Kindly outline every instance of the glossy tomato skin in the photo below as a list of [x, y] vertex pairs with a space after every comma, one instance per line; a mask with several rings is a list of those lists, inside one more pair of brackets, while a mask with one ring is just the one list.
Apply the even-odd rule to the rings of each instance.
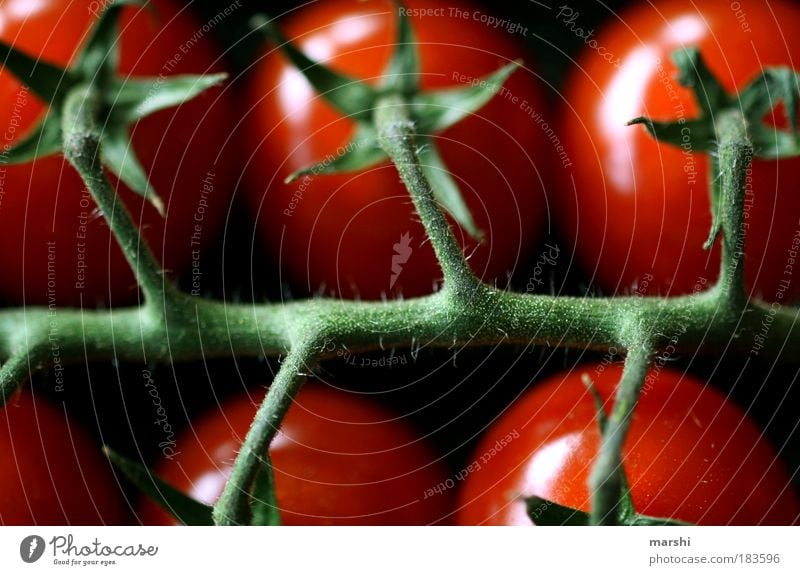
[[[593, 283], [605, 293], [624, 293], [646, 282], [648, 295], [691, 293], [698, 286], [710, 285], [718, 277], [719, 246], [709, 253], [702, 249], [711, 225], [708, 185], [708, 160], [702, 153], [657, 142], [640, 126], [627, 127], [625, 122], [642, 115], [661, 120], [691, 119], [699, 113], [692, 93], [678, 84], [670, 54], [681, 47], [697, 46], [708, 65], [729, 92], [746, 85], [763, 66], [796, 66], [800, 58], [800, 38], [785, 27], [800, 18], [800, 5], [783, 1], [747, 4], [745, 19], [726, 2], [671, 0], [650, 4], [642, 3], [612, 18], [596, 39], [603, 52], [587, 48], [566, 85], [562, 132], [568, 151], [575, 156], [575, 192], [561, 195], [559, 224]], [[793, 280], [789, 250], [797, 250], [792, 240], [800, 227], [800, 202], [793, 187], [800, 171], [800, 158], [777, 161], [755, 160], [751, 175], [751, 191], [746, 210], [746, 281], [750, 294], [773, 302], [800, 297], [800, 282]]]
[[24, 391], [12, 397], [0, 412], [0, 525], [119, 525], [129, 521], [127, 506], [109, 463], [101, 454], [100, 446], [94, 443], [83, 429], [69, 421], [63, 410], [28, 391]]
[[[794, 523], [800, 514], [800, 506], [789, 477], [771, 446], [754, 423], [722, 394], [693, 377], [664, 368], [650, 373], [635, 412], [622, 455], [637, 513], [707, 525], [785, 525]], [[466, 479], [458, 499], [458, 520], [459, 524], [530, 525], [523, 499], [533, 494], [569, 507], [588, 511], [590, 507], [587, 480], [598, 450], [600, 438], [595, 405], [581, 377], [588, 374], [609, 410], [622, 369], [620, 365], [599, 364], [583, 366], [551, 377], [524, 396], [499, 418], [477, 447], [475, 459], [483, 465]], [[502, 449], [496, 450], [497, 442], [510, 437]]]
[[[296, 69], [271, 48], [253, 70], [249, 94], [252, 108], [245, 123], [249, 128], [250, 149], [255, 149], [247, 170], [250, 204], [259, 222], [258, 231], [272, 254], [279, 259], [285, 278], [296, 292], [319, 292], [349, 298], [377, 299], [387, 296], [414, 296], [430, 293], [442, 276], [409, 196], [390, 163], [352, 174], [303, 178], [289, 185], [283, 183], [285, 176], [317, 162], [338, 157], [349, 140], [354, 124], [325, 103]], [[522, 263], [541, 235], [547, 210], [542, 177], [552, 147], [532, 116], [544, 113], [540, 82], [531, 68], [517, 71], [491, 103], [435, 140], [487, 241], [478, 248], [458, 226], [455, 231], [475, 271], [487, 281], [502, 281]], [[281, 22], [283, 32], [310, 56], [324, 62], [340, 72], [377, 84], [388, 61], [395, 40], [396, 10], [388, 0], [326, 0], [311, 4]], [[514, 37], [472, 19], [477, 9], [467, 3], [413, 0], [407, 4], [420, 46], [423, 89], [464, 86], [525, 54]], [[441, 11], [430, 17], [414, 17], [414, 11], [428, 9]], [[393, 273], [393, 255], [403, 260], [401, 273]], [[451, 8], [471, 17], [451, 18]]]
[[[0, 281], [0, 297], [12, 303], [71, 305], [124, 304], [136, 302], [137, 284], [118, 246], [77, 173], [59, 155], [20, 165], [0, 165], [0, 257], [8, 271]], [[168, 210], [166, 220], [121, 183], [119, 196], [143, 231], [146, 240], [168, 270], [177, 275], [186, 272], [205, 247], [213, 241], [226, 216], [234, 172], [222, 143], [225, 126], [233, 125], [227, 92], [215, 88], [177, 109], [163, 110], [137, 123], [132, 129], [133, 148]], [[219, 72], [221, 67], [210, 37], [188, 11], [169, 0], [158, 0], [145, 9], [127, 8], [122, 18], [121, 75], [167, 77], [177, 74]], [[27, 53], [64, 67], [76, 56], [97, 17], [84, 3], [67, 0], [47, 0], [40, 2], [13, 0], [0, 4], [0, 38]], [[0, 125], [4, 147], [18, 141], [43, 113], [43, 104], [6, 70], [0, 71]]]
[[[425, 495], [447, 479], [446, 469], [420, 437], [404, 422], [374, 403], [354, 395], [309, 383], [299, 393], [269, 451], [275, 471], [276, 495], [283, 525], [423, 525], [447, 522], [453, 506], [448, 493]], [[174, 459], [156, 468], [156, 475], [201, 501], [211, 504], [219, 497], [241, 443], [251, 424], [257, 408], [249, 396], [239, 396], [231, 400], [184, 432], [177, 442], [179, 453]], [[139, 517], [144, 524], [175, 524], [175, 519], [149, 501], [145, 501]]]

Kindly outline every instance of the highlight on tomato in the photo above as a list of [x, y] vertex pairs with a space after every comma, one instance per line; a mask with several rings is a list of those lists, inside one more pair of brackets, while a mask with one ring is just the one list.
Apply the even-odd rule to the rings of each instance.
[[[771, 444], [754, 422], [726, 396], [693, 376], [659, 366], [649, 371], [623, 450], [623, 462], [636, 514], [704, 525], [792, 525], [800, 516], [800, 504], [787, 472]], [[532, 525], [525, 499], [534, 496], [578, 511], [590, 511], [590, 495], [587, 482], [599, 448], [600, 430], [596, 404], [587, 386], [588, 377], [609, 410], [622, 373], [622, 365], [601, 363], [584, 365], [546, 379], [512, 405], [488, 430], [472, 457], [479, 464], [465, 480], [459, 492], [457, 522], [467, 525]], [[501, 450], [496, 447], [499, 441], [506, 441]]]
[[[275, 477], [275, 494], [282, 525], [423, 525], [449, 522], [452, 509], [450, 493], [432, 491], [448, 479], [447, 470], [437, 455], [408, 423], [372, 401], [354, 394], [308, 383], [298, 394], [269, 450]], [[157, 466], [154, 472], [160, 479], [203, 503], [213, 504], [221, 493], [237, 452], [255, 416], [257, 405], [248, 393], [233, 398], [198, 420], [176, 440], [177, 455]], [[178, 524], [174, 518], [152, 501], [145, 500], [138, 518], [146, 525]]]

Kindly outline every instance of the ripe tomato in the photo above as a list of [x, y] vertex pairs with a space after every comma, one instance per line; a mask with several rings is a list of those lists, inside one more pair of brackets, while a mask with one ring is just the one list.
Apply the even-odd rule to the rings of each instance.
[[[279, 259], [285, 276], [296, 290], [367, 299], [401, 295], [408, 297], [430, 293], [442, 275], [407, 192], [390, 163], [354, 174], [306, 177], [288, 185], [282, 182], [289, 174], [342, 153], [355, 124], [341, 116], [316, 93], [302, 75], [277, 51], [262, 59], [254, 69], [249, 93], [252, 109], [245, 124], [249, 129], [250, 148], [255, 150], [248, 164], [249, 199], [258, 219], [258, 230], [270, 251]], [[539, 120], [545, 119], [539, 81], [530, 69], [518, 70], [486, 107], [436, 138], [436, 142], [486, 240], [479, 248], [460, 227], [455, 230], [475, 272], [488, 281], [503, 280], [528, 254], [542, 230], [546, 204], [541, 172], [551, 148]], [[394, 48], [397, 8], [390, 0], [327, 0], [314, 3], [281, 22], [282, 31], [306, 53], [345, 74], [377, 84]], [[413, 0], [406, 4], [420, 46], [423, 89], [464, 86], [525, 54], [513, 36], [479, 21], [481, 11], [462, 1]], [[415, 10], [435, 10], [422, 18]]]
[[[718, 278], [719, 246], [709, 253], [702, 249], [711, 225], [708, 185], [708, 160], [702, 153], [657, 142], [640, 126], [626, 127], [626, 121], [643, 115], [659, 120], [691, 119], [699, 113], [692, 92], [678, 85], [670, 53], [682, 47], [695, 46], [728, 91], [743, 87], [765, 66], [795, 66], [800, 57], [800, 36], [786, 33], [787, 23], [800, 19], [800, 5], [783, 1], [735, 5], [709, 0], [666, 0], [651, 5], [645, 2], [613, 19], [596, 39], [597, 50], [587, 48], [566, 85], [563, 135], [568, 151], [575, 156], [575, 193], [561, 194], [560, 224], [586, 271], [590, 272], [596, 285], [606, 292], [624, 292], [645, 281], [650, 294], [685, 294]], [[777, 161], [755, 160], [752, 170], [752, 197], [748, 197], [746, 241], [746, 279], [749, 293], [771, 301], [795, 299], [800, 295], [800, 281], [791, 281], [798, 243], [795, 237], [800, 229], [800, 204], [792, 184], [800, 173], [800, 158]], [[792, 285], [781, 285], [781, 280], [789, 280]]]
[[121, 492], [111, 471], [109, 462], [102, 457], [99, 446], [94, 444], [82, 429], [71, 423], [62, 410], [40, 399], [35, 399], [31, 392], [25, 391], [11, 398], [0, 413], [0, 525], [84, 525], [123, 524], [128, 516]]
[[[659, 517], [668, 517], [698, 524], [792, 524], [800, 514], [800, 506], [787, 474], [771, 446], [754, 423], [738, 408], [717, 391], [694, 378], [669, 369], [651, 370], [634, 415], [624, 450], [624, 464], [637, 513]], [[587, 481], [599, 447], [600, 435], [594, 401], [581, 379], [584, 374], [590, 377], [609, 410], [622, 370], [621, 366], [597, 364], [559, 374], [541, 383], [503, 414], [478, 445], [475, 457], [479, 468], [468, 476], [459, 495], [459, 524], [530, 524], [523, 499], [534, 494], [564, 506], [589, 511], [590, 503]]]
[[[8, 165], [0, 152], [0, 258], [8, 271], [0, 282], [0, 297], [15, 303], [95, 306], [100, 301], [117, 304], [134, 302], [138, 288], [118, 246], [77, 173], [58, 155], [22, 165]], [[213, 240], [224, 219], [232, 186], [230, 162], [221, 161], [220, 126], [231, 125], [228, 95], [215, 89], [176, 109], [168, 109], [147, 117], [132, 127], [133, 148], [167, 209], [166, 220], [124, 185], [120, 185], [120, 197], [142, 229], [146, 240], [167, 268], [179, 275], [198, 265], [200, 251]], [[133, 76], [168, 77], [176, 74], [215, 72], [221, 70], [207, 30], [186, 11], [167, 0], [157, 0], [151, 8], [127, 8], [122, 23], [120, 74]], [[63, 66], [73, 60], [90, 30], [102, 3], [51, 0], [28, 2], [15, 0], [0, 3], [0, 39], [33, 56]], [[43, 104], [6, 70], [0, 71], [0, 129], [5, 147], [19, 140], [43, 113]]]
[[[427, 497], [425, 493], [447, 479], [446, 471], [420, 437], [407, 425], [377, 405], [356, 396], [308, 384], [298, 395], [269, 450], [275, 473], [277, 501], [281, 509], [282, 523], [292, 525], [383, 525], [422, 525], [445, 521], [452, 509], [448, 492]], [[155, 469], [157, 475], [198, 500], [211, 504], [219, 497], [236, 454], [257, 410], [249, 396], [241, 396], [230, 401], [217, 412], [209, 414], [177, 440], [178, 456]], [[140, 518], [146, 524], [174, 524], [176, 520], [150, 501], [145, 501]]]

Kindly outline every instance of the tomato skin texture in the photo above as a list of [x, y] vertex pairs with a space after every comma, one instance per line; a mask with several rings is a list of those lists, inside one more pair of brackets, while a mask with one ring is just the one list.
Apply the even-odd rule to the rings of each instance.
[[[20, 165], [2, 165], [0, 175], [0, 257], [9, 271], [0, 281], [0, 297], [11, 303], [77, 305], [93, 307], [99, 303], [123, 305], [135, 302], [138, 292], [135, 279], [117, 244], [75, 170], [59, 155]], [[177, 108], [160, 111], [131, 126], [133, 148], [167, 210], [166, 221], [137, 195], [119, 183], [120, 198], [143, 231], [145, 239], [166, 268], [178, 276], [192, 265], [192, 249], [200, 252], [214, 240], [225, 219], [235, 172], [220, 144], [220, 126], [233, 125], [228, 93], [216, 88]], [[157, 0], [141, 12], [132, 7], [123, 12], [120, 75], [166, 77], [176, 74], [216, 72], [221, 71], [209, 35], [196, 36], [200, 26], [186, 10], [168, 0]], [[64, 67], [73, 60], [96, 19], [85, 3], [62, 0], [30, 2], [15, 0], [0, 4], [1, 39], [34, 56]], [[0, 71], [0, 124], [4, 146], [14, 143], [35, 125], [45, 107], [6, 70]], [[212, 172], [213, 193], [203, 194], [204, 179]], [[192, 244], [196, 224], [201, 228]]]
[[[422, 226], [395, 168], [388, 163], [353, 174], [304, 178], [287, 185], [282, 182], [291, 173], [337, 155], [349, 141], [354, 124], [330, 107], [277, 51], [263, 58], [255, 67], [250, 85], [249, 149], [255, 149], [247, 170], [250, 206], [257, 215], [259, 232], [270, 252], [279, 260], [286, 280], [297, 292], [318, 292], [348, 298], [410, 297], [431, 293], [442, 275]], [[509, 78], [504, 91], [473, 116], [435, 138], [438, 146], [486, 240], [479, 248], [458, 225], [454, 230], [475, 271], [487, 281], [505, 281], [506, 274], [521, 264], [540, 237], [546, 213], [543, 179], [550, 147], [543, 132], [521, 105], [543, 114], [541, 89], [532, 71], [522, 69]], [[395, 38], [395, 10], [389, 0], [329, 0], [314, 3], [281, 23], [285, 35], [307, 53], [345, 74], [377, 83], [388, 61]], [[511, 36], [469, 19], [444, 17], [411, 18], [420, 45], [423, 90], [463, 85], [525, 55]], [[474, 10], [469, 3], [413, 0], [406, 5], [410, 11], [422, 8]], [[411, 253], [399, 274], [392, 273], [393, 255], [406, 253], [396, 246], [404, 234], [409, 234]]]
[[[411, 428], [378, 405], [354, 395], [308, 383], [299, 393], [269, 451], [275, 471], [276, 495], [283, 525], [422, 525], [445, 522], [453, 508], [448, 493], [425, 498], [425, 492], [447, 479], [446, 470], [433, 453]], [[177, 442], [180, 453], [172, 460], [156, 468], [156, 474], [179, 489], [208, 504], [213, 504], [221, 493], [238, 449], [252, 422], [256, 409], [248, 395], [234, 398], [184, 432]], [[144, 502], [139, 518], [146, 525], [175, 525], [175, 519], [149, 500]]]
[[100, 446], [93, 443], [84, 430], [70, 422], [61, 409], [34, 395], [28, 390], [11, 397], [0, 413], [0, 525], [121, 525], [130, 521], [122, 493], [111, 471], [110, 463], [101, 454]]
[[[719, 276], [719, 244], [709, 253], [702, 249], [711, 225], [708, 185], [708, 161], [705, 155], [655, 141], [642, 126], [625, 127], [625, 122], [642, 115], [665, 121], [693, 118], [699, 113], [692, 92], [678, 85], [670, 53], [683, 46], [698, 46], [703, 59], [729, 92], [747, 85], [763, 66], [796, 66], [800, 58], [800, 37], [786, 33], [786, 23], [800, 20], [800, 5], [782, 1], [749, 4], [746, 11], [747, 31], [727, 2], [671, 0], [636, 6], [613, 19], [595, 40], [620, 62], [617, 67], [592, 50], [587, 49], [566, 84], [562, 131], [569, 152], [575, 154], [575, 191], [562, 195], [558, 222], [594, 285], [606, 293], [625, 293], [645, 282], [648, 295], [684, 295], [710, 284]], [[792, 240], [800, 227], [800, 202], [793, 190], [800, 170], [800, 158], [776, 161], [755, 160], [751, 171], [753, 198], [746, 206], [746, 282], [750, 294], [770, 301], [795, 300], [800, 296], [800, 282], [792, 281], [789, 249], [797, 249]]]
[[[624, 463], [637, 513], [672, 518], [703, 525], [786, 525], [796, 522], [800, 508], [788, 474], [760, 430], [742, 411], [719, 392], [693, 377], [667, 369], [650, 371], [624, 447]], [[458, 496], [458, 523], [469, 525], [532, 525], [525, 511], [524, 498], [533, 494], [569, 507], [588, 511], [590, 507], [587, 481], [599, 447], [600, 436], [595, 405], [581, 378], [585, 374], [590, 377], [609, 411], [622, 370], [620, 364], [587, 365], [550, 377], [521, 398], [495, 423], [477, 447], [476, 460], [511, 433], [511, 440], [466, 480]]]

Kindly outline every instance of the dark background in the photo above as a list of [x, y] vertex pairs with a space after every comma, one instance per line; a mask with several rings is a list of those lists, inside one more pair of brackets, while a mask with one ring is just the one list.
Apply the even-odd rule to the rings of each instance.
[[[523, 349], [506, 346], [495, 350], [473, 349], [460, 351], [455, 359], [449, 352], [422, 350], [415, 359], [407, 349], [395, 353], [406, 360], [406, 366], [374, 368], [349, 366], [341, 362], [327, 362], [319, 375], [338, 386], [375, 394], [375, 399], [408, 416], [444, 452], [456, 470], [484, 428], [525, 389], [544, 376], [599, 356], [579, 350]], [[98, 364], [66, 367], [67, 391], [58, 395], [97, 435], [99, 440], [130, 456], [156, 462], [164, 432], [153, 424], [153, 404], [143, 385], [142, 368], [150, 368], [173, 427], [180, 428], [200, 412], [217, 409], [217, 402], [247, 386], [268, 385], [276, 367], [275, 361], [240, 359], [161, 367], [154, 366]], [[753, 363], [745, 367], [740, 357], [713, 356], [689, 362], [689, 358], [675, 358], [673, 368], [687, 369], [733, 395], [740, 405], [748, 407], [778, 447], [785, 445], [783, 455], [794, 471], [800, 463], [798, 436], [794, 428], [797, 421], [797, 364], [778, 365]], [[554, 26], [552, 9], [562, 4], [519, 0], [507, 2], [483, 2], [482, 9], [520, 22], [529, 27], [528, 42], [532, 60], [554, 89], [549, 99], [557, 106], [556, 94], [573, 59], [583, 46], [583, 41], [563, 26]], [[207, 295], [230, 300], [259, 301], [292, 295], [275, 281], [274, 266], [264, 254], [252, 251], [251, 233], [228, 233], [209, 261], [216, 261], [217, 276], [226, 278], [224, 291], [220, 281]], [[233, 77], [245, 68], [262, 46], [259, 37], [248, 33], [250, 16], [264, 9], [277, 16], [301, 3], [282, 1], [272, 2], [243, 0], [244, 6], [213, 30], [221, 46], [227, 49]], [[629, 2], [614, 1], [573, 3], [579, 9], [582, 28], [599, 28], [602, 21]], [[566, 268], [563, 264], [550, 270], [553, 285], [567, 285], [567, 293], [584, 294], [589, 288], [578, 270]], [[197, 0], [193, 5], [203, 19], [211, 19], [227, 2], [220, 0]], [[228, 228], [232, 232], [253, 226], [241, 206]], [[35, 386], [52, 393], [53, 375], [37, 376]]]

